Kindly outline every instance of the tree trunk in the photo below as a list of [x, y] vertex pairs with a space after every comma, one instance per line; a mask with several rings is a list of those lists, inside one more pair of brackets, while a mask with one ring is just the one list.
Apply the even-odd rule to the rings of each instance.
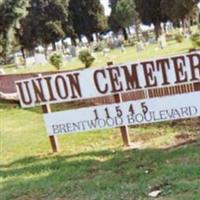
[[92, 34], [88, 34], [86, 35], [88, 42], [89, 43], [90, 43], [94, 41], [93, 35]]
[[192, 30], [191, 32], [191, 22], [189, 17], [187, 18], [188, 17], [182, 19], [182, 21], [183, 33], [185, 34], [189, 33], [187, 34], [191, 34]]
[[44, 46], [44, 52], [46, 60], [48, 60], [48, 45], [46, 43]]
[[191, 34], [192, 32], [191, 28], [192, 22], [191, 18], [189, 17], [187, 18], [186, 19], [186, 25], [188, 34]]
[[4, 64], [8, 64], [8, 58], [7, 53], [3, 53], [3, 57], [2, 55], [4, 62]]
[[25, 60], [26, 58], [25, 51], [23, 47], [21, 47], [21, 51], [23, 59]]
[[78, 35], [79, 42], [82, 43], [82, 39], [81, 35]]
[[62, 41], [62, 53], [65, 54], [65, 44], [63, 38]]
[[184, 17], [181, 21], [182, 23], [183, 34], [185, 35], [186, 33], [186, 22]]
[[157, 41], [159, 37], [160, 36], [162, 31], [160, 21], [156, 21], [158, 22], [154, 23], [155, 30], [155, 34]]
[[135, 29], [136, 35], [137, 40], [140, 41], [140, 26], [139, 25], [135, 25]]
[[99, 43], [100, 39], [99, 34], [97, 33], [95, 33], [96, 38], [96, 42]]
[[131, 35], [131, 30], [129, 25], [128, 30], [128, 34]]
[[30, 49], [29, 51], [32, 57], [33, 56], [34, 58], [35, 54], [35, 48]]
[[164, 23], [164, 30], [167, 35], [168, 30], [167, 29], [167, 25], [168, 24]]
[[124, 34], [124, 38], [127, 42], [128, 38], [128, 35], [126, 29], [127, 28], [122, 28], [123, 36]]
[[26, 67], [26, 57], [25, 52], [23, 47], [21, 47], [21, 50], [22, 56], [24, 60], [24, 64]]
[[56, 42], [52, 42], [52, 47], [53, 51], [56, 51], [57, 49], [55, 43]]
[[73, 46], [77, 46], [76, 38], [75, 37], [71, 37], [71, 42]]
[[119, 38], [119, 32], [115, 32], [112, 34], [113, 38], [115, 38], [117, 41]]

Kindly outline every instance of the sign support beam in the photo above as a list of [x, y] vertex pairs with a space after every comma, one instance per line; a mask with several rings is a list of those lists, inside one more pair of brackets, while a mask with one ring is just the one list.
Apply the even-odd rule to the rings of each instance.
[[[121, 129], [120, 130], [124, 146], [128, 147], [131, 146], [131, 142], [130, 140], [128, 126], [123, 126], [119, 128]], [[121, 94], [115, 94], [114, 97], [115, 103], [121, 103], [123, 102]], [[112, 60], [111, 62], [108, 62], [107, 65], [109, 67], [113, 65], [113, 64]]]
[[[127, 147], [131, 146], [131, 144], [129, 134], [128, 126], [123, 126], [121, 127], [120, 128], [120, 129], [123, 141], [124, 146], [128, 146]], [[114, 98], [116, 103], [121, 103], [122, 101], [123, 103], [122, 98], [120, 94], [116, 94], [115, 96], [114, 94]]]
[[[52, 149], [53, 152], [56, 153], [60, 151], [60, 149], [58, 141], [57, 136], [49, 136], [49, 138]], [[43, 113], [51, 113], [51, 108], [49, 104], [45, 105], [43, 105], [42, 108]]]

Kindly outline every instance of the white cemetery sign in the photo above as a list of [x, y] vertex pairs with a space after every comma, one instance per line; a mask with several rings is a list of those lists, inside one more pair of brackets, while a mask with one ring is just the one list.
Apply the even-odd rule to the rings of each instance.
[[21, 106], [25, 108], [32, 107], [38, 105], [44, 105], [92, 98], [134, 91], [147, 91], [153, 88], [162, 88], [165, 90], [173, 86], [192, 85], [195, 89], [188, 93], [175, 95], [167, 93], [166, 97], [153, 98], [135, 101], [131, 101], [108, 105], [104, 105], [95, 107], [83, 108], [75, 110], [65, 111], [44, 114], [44, 118], [47, 131], [50, 137], [59, 134], [87, 131], [99, 129], [119, 127], [129, 125], [134, 125], [181, 119], [190, 118], [200, 116], [200, 51], [192, 53], [169, 57], [127, 64], [100, 69], [91, 69], [75, 71], [74, 72], [62, 73], [24, 80], [16, 82], [17, 89], [20, 100]]
[[176, 85], [200, 82], [200, 51], [192, 53], [150, 60], [116, 66], [100, 69], [89, 69], [51, 75], [19, 81], [16, 84], [21, 106], [25, 108], [48, 104], [66, 102], [79, 100], [127, 92], [141, 90], [145, 90], [154, 88], [176, 86]]
[[92, 130], [119, 127], [127, 125], [136, 125], [150, 123], [181, 119], [190, 118], [200, 116], [200, 92], [194, 92], [192, 93], [172, 96], [157, 98], [134, 101], [130, 101], [118, 104], [107, 105], [97, 106], [98, 107], [83, 108], [75, 110], [64, 111], [46, 114], [44, 116], [47, 131], [49, 135], [65, 134], [77, 132], [91, 131]]

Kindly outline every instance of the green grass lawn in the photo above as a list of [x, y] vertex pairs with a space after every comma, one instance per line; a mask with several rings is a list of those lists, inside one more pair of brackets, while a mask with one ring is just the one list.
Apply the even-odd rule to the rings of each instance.
[[[108, 200], [112, 199], [121, 200], [131, 200], [148, 199], [148, 193], [155, 189], [161, 189], [162, 193], [158, 200], [186, 200], [191, 199], [196, 200], [200, 200], [200, 165], [199, 148], [200, 142], [199, 135], [200, 125], [198, 120], [183, 121], [175, 123], [164, 123], [146, 126], [136, 127], [129, 128], [131, 141], [136, 142], [141, 144], [142, 150], [123, 149], [119, 129], [114, 129], [69, 135], [59, 136], [61, 152], [57, 154], [52, 154], [48, 139], [45, 130], [41, 112], [39, 108], [24, 110], [15, 105], [0, 104], [1, 134], [0, 138], [1, 144], [0, 185], [0, 200], [9, 200], [13, 199], [22, 200], [32, 199], [69, 200]], [[168, 147], [178, 144], [179, 139], [178, 135], [186, 136], [192, 140], [195, 139], [194, 143], [172, 148]]]
[[[53, 154], [49, 142], [44, 126], [41, 109], [39, 107], [31, 109], [22, 109], [17, 105], [6, 104], [0, 103], [0, 196], [0, 200], [151, 200], [148, 193], [159, 188], [162, 192], [157, 200], [200, 200], [200, 136], [200, 124], [198, 119], [133, 127], [129, 127], [131, 141], [141, 144], [141, 150], [128, 149], [123, 147], [119, 129], [111, 129], [78, 134], [64, 135], [58, 137], [61, 149], [61, 153]], [[113, 60], [117, 63], [130, 62], [161, 56], [170, 55], [186, 52], [192, 47], [189, 40], [185, 40], [182, 44], [178, 44], [174, 41], [169, 42], [167, 47], [164, 50], [158, 49], [158, 45], [147, 46], [145, 51], [137, 53], [134, 47], [126, 49], [126, 52], [122, 53], [118, 50], [114, 50], [110, 52], [109, 58], [103, 57], [99, 52], [93, 67], [100, 67], [105, 66], [106, 61]], [[49, 66], [38, 66], [31, 69], [24, 69], [16, 70], [12, 68], [7, 69], [7, 73], [20, 73], [36, 71], [43, 71], [54, 70]], [[71, 62], [66, 64], [63, 69], [73, 69], [83, 67], [81, 63], [76, 59]], [[60, 110], [65, 108], [69, 108], [69, 105], [58, 104], [53, 110]]]

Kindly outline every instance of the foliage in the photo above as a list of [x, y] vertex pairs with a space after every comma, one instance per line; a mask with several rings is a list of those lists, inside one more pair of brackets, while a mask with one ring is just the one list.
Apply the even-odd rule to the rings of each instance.
[[135, 4], [133, 0], [119, 0], [115, 1], [110, 1], [110, 5], [112, 9], [111, 16], [110, 14], [109, 20], [109, 24], [112, 29], [112, 30], [117, 31], [120, 29], [123, 29], [124, 36], [125, 40], [128, 40], [127, 34], [125, 28], [130, 26], [134, 24], [137, 25], [140, 23], [139, 17], [137, 12], [135, 8], [136, 8]]
[[155, 29], [156, 39], [157, 37], [157, 40], [161, 33], [161, 22], [165, 22], [167, 21], [167, 17], [161, 12], [161, 6], [160, 8], [161, 0], [147, 0], [149, 1], [143, 0], [135, 0], [136, 4], [136, 9], [138, 12], [142, 22], [146, 25], [150, 25], [151, 23], [154, 25]]
[[49, 60], [52, 65], [58, 70], [60, 70], [62, 66], [63, 62], [63, 58], [61, 54], [55, 53], [52, 55], [51, 56]]
[[85, 67], [88, 68], [91, 66], [95, 59], [91, 54], [89, 50], [86, 49], [79, 52], [79, 58], [82, 63], [84, 63]]
[[66, 34], [69, 27], [68, 16], [68, 0], [48, 0], [50, 1], [43, 0], [37, 1], [39, 0], [31, 0], [31, 6], [29, 10], [29, 14], [27, 16], [21, 23], [22, 23], [22, 27], [18, 34], [22, 47], [31, 50], [35, 47], [40, 44], [46, 46], [51, 43], [53, 43], [65, 37]]
[[161, 9], [163, 14], [168, 16], [167, 17], [171, 20], [173, 21], [182, 20], [183, 20], [187, 18], [191, 18], [195, 16], [196, 16], [196, 11], [197, 5], [199, 1], [200, 0], [161, 0]]
[[195, 19], [196, 21], [196, 16], [198, 8], [197, 5], [199, 1], [200, 0], [161, 0], [161, 7], [162, 13], [168, 17], [172, 22], [175, 22], [175, 24], [181, 25], [183, 29], [183, 33], [191, 33], [191, 22]]
[[193, 43], [194, 48], [200, 48], [200, 34], [198, 33], [194, 34], [191, 36], [192, 45]]
[[183, 34], [179, 33], [178, 33], [176, 34], [175, 35], [175, 39], [178, 43], [182, 43], [184, 39], [184, 38]]
[[116, 5], [112, 5], [112, 12], [110, 18], [111, 22], [113, 20], [114, 22], [118, 24], [119, 27], [121, 27], [125, 28], [130, 26], [134, 24], [134, 19], [136, 19], [137, 15], [138, 15], [135, 9], [135, 5], [133, 0], [118, 0], [117, 2], [116, 0]]
[[19, 21], [27, 14], [27, 8], [29, 4], [29, 1], [25, 0], [4, 0], [0, 2], [0, 54], [1, 60], [2, 58], [6, 64], [8, 56], [12, 51], [13, 49], [16, 44], [16, 39], [15, 37], [16, 29], [19, 29], [20, 27]]
[[99, 0], [70, 0], [69, 5], [69, 7], [71, 18], [75, 32], [80, 39], [81, 35], [85, 35], [88, 39], [89, 41], [93, 41], [92, 34], [94, 33], [98, 33], [103, 31], [108, 28], [107, 27], [107, 19], [104, 13], [104, 9], [102, 5]]

